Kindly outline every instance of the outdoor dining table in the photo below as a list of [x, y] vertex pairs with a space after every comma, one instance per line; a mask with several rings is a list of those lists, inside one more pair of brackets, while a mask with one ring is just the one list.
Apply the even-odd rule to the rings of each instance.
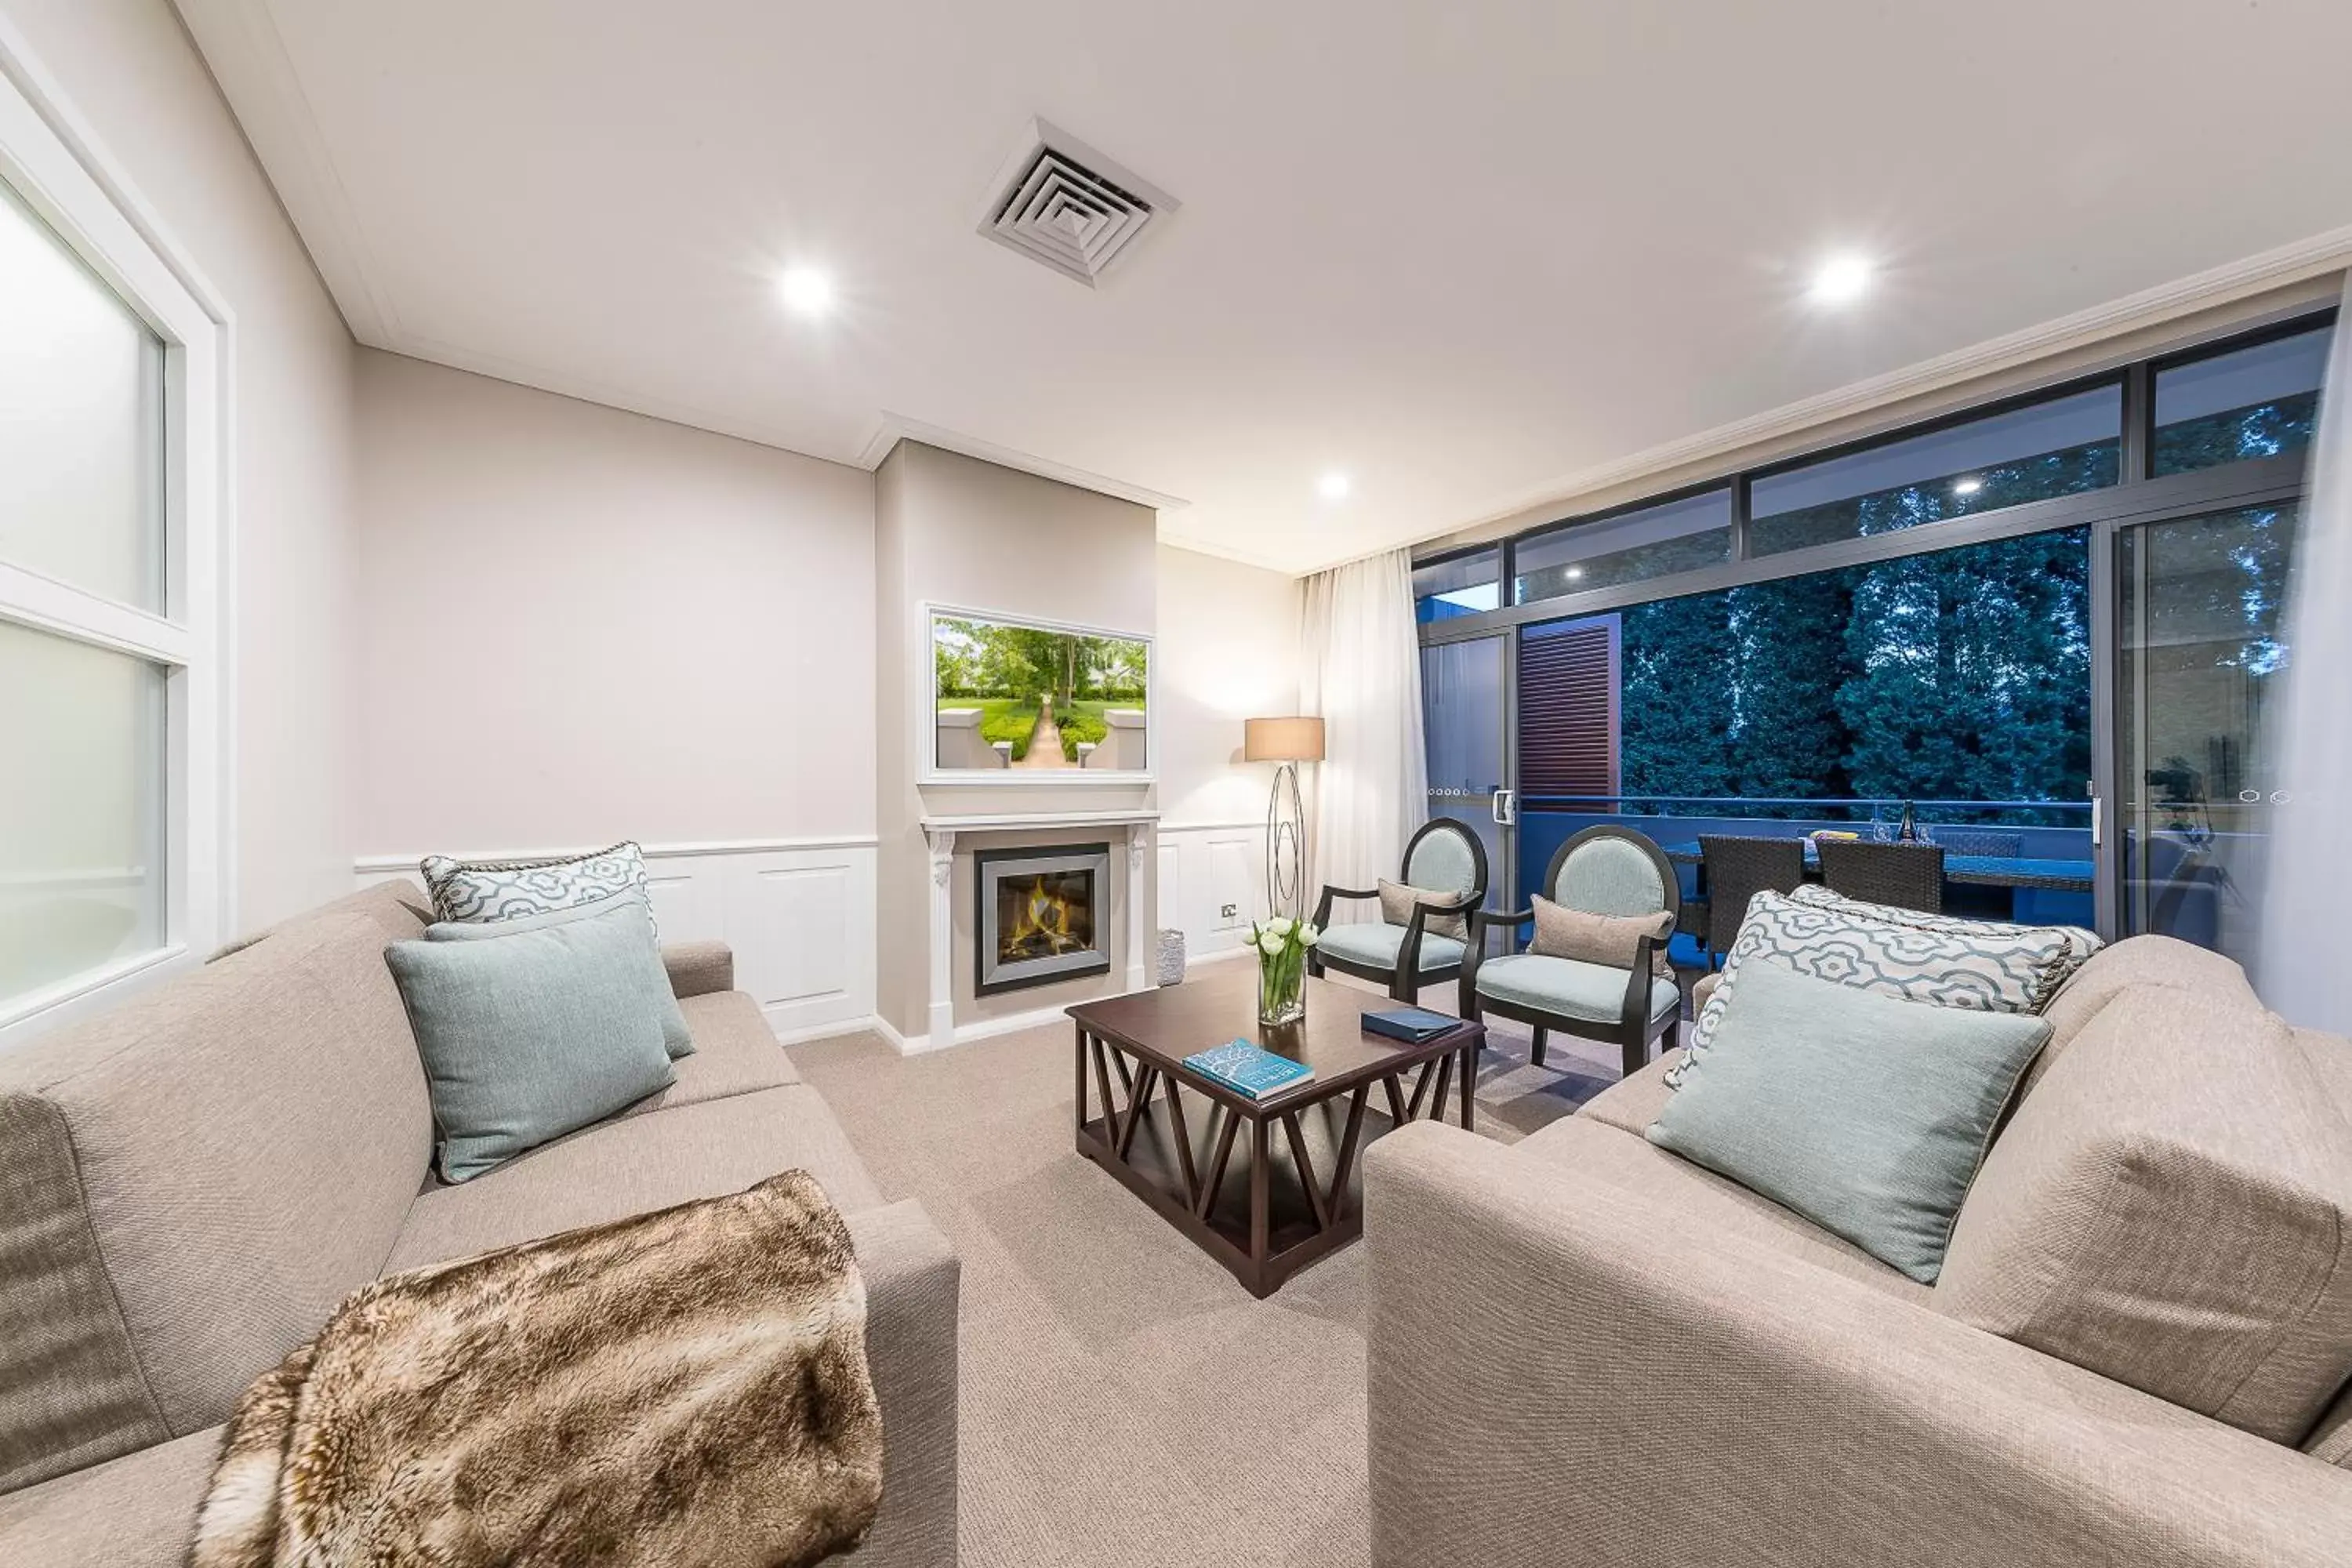
[[[1948, 854], [1944, 863], [1945, 880], [1958, 884], [2089, 893], [2095, 887], [2095, 863], [2086, 859]], [[1659, 847], [1671, 860], [1682, 864], [1701, 864], [1701, 844], [1691, 840], [1663, 844]], [[1804, 847], [1808, 875], [1819, 876], [1818, 858], [1813, 843], [1807, 839]]]

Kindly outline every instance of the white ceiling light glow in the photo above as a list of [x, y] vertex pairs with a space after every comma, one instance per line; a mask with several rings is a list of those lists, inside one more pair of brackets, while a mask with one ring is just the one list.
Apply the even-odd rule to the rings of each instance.
[[1984, 481], [1979, 478], [1970, 477], [1959, 479], [1952, 486], [1953, 493], [1962, 497], [1973, 496], [1984, 488]]
[[777, 285], [780, 296], [787, 307], [804, 316], [820, 316], [830, 310], [834, 301], [833, 283], [827, 274], [814, 268], [796, 267], [785, 270], [779, 277]]
[[1869, 259], [1857, 254], [1844, 253], [1825, 258], [1814, 272], [1810, 294], [1816, 303], [1833, 305], [1851, 302], [1868, 291], [1875, 270]]
[[1346, 474], [1335, 471], [1324, 474], [1318, 482], [1317, 490], [1319, 497], [1326, 501], [1335, 502], [1346, 500], [1351, 492], [1351, 481]]

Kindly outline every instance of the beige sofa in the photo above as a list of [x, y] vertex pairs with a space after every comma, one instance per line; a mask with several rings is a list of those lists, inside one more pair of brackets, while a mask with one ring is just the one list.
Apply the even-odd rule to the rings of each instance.
[[161, 1568], [182, 1562], [225, 1421], [244, 1386], [318, 1328], [347, 1292], [379, 1275], [745, 1186], [788, 1167], [813, 1172], [847, 1217], [868, 1293], [868, 1351], [886, 1426], [885, 1503], [859, 1564], [952, 1564], [957, 1544], [957, 1258], [915, 1204], [886, 1205], [822, 1098], [799, 1079], [751, 997], [731, 990], [731, 958], [716, 943], [664, 952], [697, 1047], [662, 1094], [458, 1187], [440, 1186], [428, 1172], [433, 1131], [425, 1081], [383, 946], [420, 932], [426, 917], [414, 888], [390, 882], [292, 921], [147, 997], [0, 1059], [0, 1564]]
[[2137, 938], [2098, 954], [2050, 1006], [2054, 1037], [1970, 1189], [1937, 1285], [1919, 1285], [1779, 1206], [1649, 1144], [1641, 1134], [1667, 1099], [1664, 1060], [1514, 1146], [1423, 1122], [1380, 1140], [1366, 1154], [1370, 1276], [1370, 1462], [1374, 1563], [1399, 1568], [1513, 1564], [1824, 1565], [2345, 1564], [2352, 1556], [2352, 1044], [2288, 1027], [2262, 1009], [2233, 963], [2165, 938]]

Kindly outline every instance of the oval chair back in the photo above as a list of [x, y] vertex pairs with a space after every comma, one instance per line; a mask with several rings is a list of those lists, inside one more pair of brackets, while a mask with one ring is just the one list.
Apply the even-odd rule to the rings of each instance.
[[1433, 893], [1471, 896], [1473, 908], [1485, 900], [1489, 870], [1482, 840], [1467, 826], [1449, 817], [1428, 820], [1408, 841], [1402, 866], [1402, 880], [1408, 885]]
[[1550, 901], [1591, 914], [1619, 918], [1669, 912], [1679, 918], [1681, 904], [1679, 884], [1672, 864], [1653, 840], [1632, 829], [1604, 823], [1583, 829], [1570, 837], [1556, 852], [1546, 872], [1543, 893]]

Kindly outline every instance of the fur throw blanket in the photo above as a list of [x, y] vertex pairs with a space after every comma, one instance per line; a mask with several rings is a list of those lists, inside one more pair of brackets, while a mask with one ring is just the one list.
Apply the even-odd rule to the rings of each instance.
[[859, 1544], [881, 1499], [883, 1430], [865, 1353], [866, 1298], [844, 1222], [812, 1176], [794, 1170], [733, 1196], [688, 1205], [380, 1279], [351, 1296], [316, 1337], [248, 1389], [236, 1411], [198, 1523], [190, 1568], [505, 1568], [511, 1564], [799, 1566]]

